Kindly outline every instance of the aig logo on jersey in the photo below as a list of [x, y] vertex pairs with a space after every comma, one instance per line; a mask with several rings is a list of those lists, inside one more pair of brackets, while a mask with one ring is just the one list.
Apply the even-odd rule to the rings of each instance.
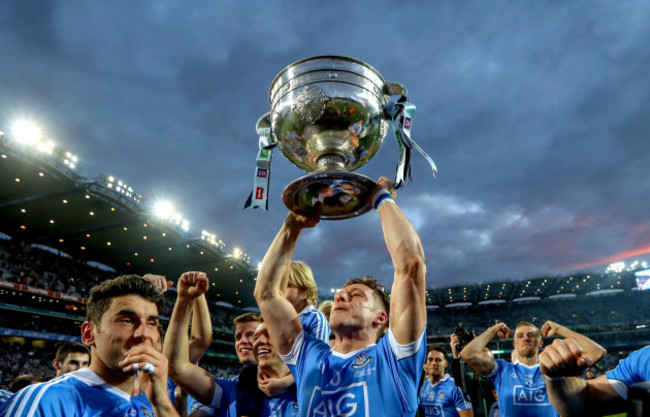
[[334, 391], [320, 391], [320, 387], [315, 387], [308, 405], [308, 417], [324, 417], [335, 416], [346, 417], [357, 416], [370, 417], [370, 409], [366, 382], [361, 382], [342, 387]]
[[513, 400], [515, 405], [526, 405], [530, 406], [539, 405], [548, 405], [550, 404], [548, 396], [545, 387], [537, 388], [529, 388], [522, 386], [514, 386], [514, 396]]

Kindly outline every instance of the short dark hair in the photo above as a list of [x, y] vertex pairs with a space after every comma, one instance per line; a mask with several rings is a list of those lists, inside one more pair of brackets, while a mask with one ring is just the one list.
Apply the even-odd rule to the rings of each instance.
[[9, 391], [15, 393], [28, 386], [34, 384], [42, 382], [41, 378], [34, 375], [29, 374], [25, 375], [21, 375], [15, 378], [11, 383], [9, 387]]
[[370, 276], [365, 276], [363, 277], [348, 278], [347, 282], [344, 284], [344, 288], [350, 285], [357, 284], [361, 284], [366, 286], [370, 288], [376, 296], [381, 303], [383, 309], [388, 316], [390, 309], [390, 298], [388, 293], [386, 293], [384, 286], [378, 283], [376, 279]]
[[95, 325], [99, 325], [104, 313], [109, 309], [112, 299], [116, 297], [130, 295], [137, 295], [155, 304], [160, 312], [163, 301], [163, 294], [161, 289], [156, 286], [150, 281], [137, 275], [124, 275], [113, 279], [107, 280], [95, 286], [91, 289], [89, 298], [87, 304], [87, 320]]
[[88, 354], [90, 358], [90, 351], [88, 347], [80, 343], [72, 342], [68, 342], [61, 344], [57, 350], [55, 359], [62, 364], [66, 359], [70, 353], [77, 353]]
[[448, 356], [448, 351], [445, 345], [439, 344], [435, 344], [437, 345], [433, 345], [429, 348], [428, 353], [429, 353], [432, 351], [437, 351], [442, 353], [446, 361]]
[[251, 312], [248, 312], [238, 316], [233, 320], [233, 324], [235, 327], [244, 322], [256, 322], [261, 323], [262, 321], [262, 316], [259, 314]]

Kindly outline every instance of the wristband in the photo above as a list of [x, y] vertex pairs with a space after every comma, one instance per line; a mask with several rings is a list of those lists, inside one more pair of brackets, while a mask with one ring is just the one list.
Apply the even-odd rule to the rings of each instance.
[[373, 196], [372, 203], [373, 207], [377, 210], [381, 205], [384, 202], [389, 199], [393, 201], [391, 194], [386, 190], [382, 190], [378, 192]]
[[565, 380], [565, 377], [563, 376], [550, 377], [546, 375], [545, 374], [545, 378], [550, 381], [561, 381]]

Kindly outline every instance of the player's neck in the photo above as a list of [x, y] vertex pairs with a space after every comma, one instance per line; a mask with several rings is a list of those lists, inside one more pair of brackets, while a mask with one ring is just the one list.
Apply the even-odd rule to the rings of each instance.
[[93, 360], [89, 368], [102, 378], [107, 383], [131, 395], [134, 387], [135, 375], [118, 372], [108, 368], [99, 360]]
[[300, 314], [308, 304], [306, 300], [302, 299], [297, 301], [293, 304], [294, 308], [298, 314]]
[[333, 349], [335, 352], [344, 354], [366, 348], [368, 346], [376, 343], [376, 334], [373, 332], [369, 332], [362, 329], [356, 331], [352, 331], [345, 333], [334, 333], [334, 342]]
[[434, 385], [438, 383], [444, 377], [444, 373], [441, 375], [437, 376], [432, 374], [429, 379], [430, 379], [431, 384]]
[[537, 353], [531, 356], [519, 356], [518, 359], [521, 364], [528, 366], [533, 366], [538, 364], [539, 362], [539, 354]]
[[259, 366], [258, 371], [258, 375], [263, 374], [269, 378], [282, 378], [291, 373], [284, 363], [283, 363], [275, 366], [271, 365], [267, 366]]

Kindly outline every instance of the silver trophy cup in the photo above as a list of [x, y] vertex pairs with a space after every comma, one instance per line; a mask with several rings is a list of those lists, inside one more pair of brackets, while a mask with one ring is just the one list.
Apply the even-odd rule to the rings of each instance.
[[[264, 150], [277, 146], [283, 155], [298, 167], [311, 173], [292, 182], [283, 192], [283, 201], [288, 208], [297, 213], [311, 213], [320, 210], [322, 220], [336, 220], [358, 216], [370, 210], [369, 195], [375, 187], [374, 181], [365, 176], [351, 172], [367, 163], [380, 149], [389, 127], [390, 116], [386, 110], [391, 95], [406, 96], [406, 89], [399, 83], [385, 81], [379, 72], [364, 62], [350, 58], [335, 56], [320, 56], [299, 61], [288, 66], [276, 76], [271, 85], [269, 95], [271, 112], [260, 119], [257, 127], [260, 134], [260, 147], [264, 156]], [[260, 157], [258, 153], [258, 175], [268, 182], [270, 159], [264, 160], [268, 165], [260, 164]], [[258, 187], [257, 197], [267, 195]]]

